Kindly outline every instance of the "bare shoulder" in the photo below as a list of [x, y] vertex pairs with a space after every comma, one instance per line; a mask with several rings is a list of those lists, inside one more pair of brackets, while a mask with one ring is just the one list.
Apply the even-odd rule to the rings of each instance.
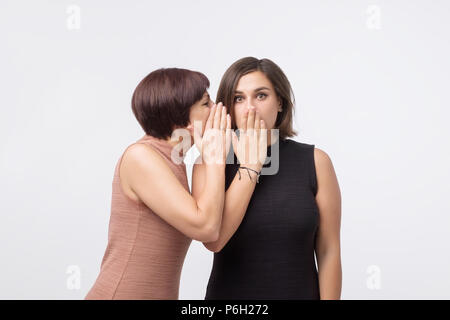
[[125, 181], [132, 177], [141, 177], [150, 174], [153, 176], [157, 176], [166, 171], [171, 171], [171, 169], [162, 157], [155, 149], [148, 145], [140, 143], [135, 143], [127, 148], [123, 155], [122, 161], [120, 169], [122, 178], [122, 174]]
[[330, 156], [324, 151], [318, 148], [314, 148], [314, 161], [316, 170], [316, 174], [319, 192], [318, 193], [318, 198], [321, 199], [324, 197], [329, 200], [331, 195], [337, 199], [340, 193], [339, 185], [334, 167]]
[[158, 155], [157, 153], [152, 147], [142, 143], [134, 143], [126, 149], [123, 158], [128, 161], [137, 161], [146, 160], [146, 158], [151, 157], [155, 157]]
[[314, 150], [314, 156], [315, 164], [317, 165], [324, 166], [331, 165], [332, 162], [330, 157], [324, 150], [315, 147]]
[[314, 161], [316, 169], [317, 177], [320, 178], [325, 176], [334, 175], [334, 169], [332, 161], [330, 156], [323, 150], [319, 148], [314, 148]]
[[127, 148], [127, 149], [124, 153], [122, 162], [124, 167], [130, 166], [131, 165], [137, 167], [144, 167], [149, 168], [155, 166], [165, 165], [165, 162], [159, 153], [152, 147], [146, 144], [140, 143], [135, 143]]
[[127, 195], [134, 200], [139, 199], [138, 192], [144, 190], [149, 190], [155, 181], [167, 181], [168, 185], [170, 185], [170, 179], [173, 175], [174, 181], [177, 181], [176, 178], [169, 165], [160, 153], [150, 145], [142, 143], [134, 143], [127, 148], [123, 154], [121, 163], [119, 168], [120, 182], [122, 188]]

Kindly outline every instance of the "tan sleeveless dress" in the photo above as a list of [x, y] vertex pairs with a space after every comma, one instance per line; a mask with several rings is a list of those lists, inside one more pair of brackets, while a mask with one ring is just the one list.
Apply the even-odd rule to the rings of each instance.
[[[93, 286], [84, 299], [178, 299], [181, 271], [187, 251], [192, 240], [167, 223], [150, 209], [142, 202], [137, 202], [125, 195], [120, 185], [119, 169], [123, 153], [116, 164], [112, 186], [112, 192], [111, 213], [108, 234], [108, 244], [101, 265], [99, 274]], [[146, 135], [135, 142], [150, 145], [161, 154], [185, 189], [189, 192], [185, 163], [175, 164], [171, 159], [172, 146], [165, 141], [151, 136]]]

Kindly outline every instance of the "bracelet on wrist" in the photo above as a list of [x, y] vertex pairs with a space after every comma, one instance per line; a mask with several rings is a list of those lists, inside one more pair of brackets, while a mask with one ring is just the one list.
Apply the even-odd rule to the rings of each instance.
[[256, 182], [259, 183], [259, 176], [261, 175], [261, 171], [259, 171], [259, 172], [253, 169], [243, 166], [239, 166], [238, 170], [239, 176], [239, 180], [241, 180], [241, 176], [240, 169], [246, 169], [249, 177], [252, 182], [253, 180], [251, 176], [249, 171], [254, 171], [252, 172], [256, 173]]

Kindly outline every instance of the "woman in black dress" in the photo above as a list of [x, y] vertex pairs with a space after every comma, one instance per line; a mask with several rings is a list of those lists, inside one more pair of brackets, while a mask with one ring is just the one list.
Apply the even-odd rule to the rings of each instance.
[[[226, 194], [219, 240], [212, 242], [204, 242], [205, 247], [214, 252], [214, 262], [207, 289], [205, 299], [340, 299], [342, 276], [340, 254], [340, 230], [341, 200], [339, 187], [332, 163], [328, 155], [311, 144], [297, 142], [288, 138], [296, 135], [292, 127], [294, 100], [290, 84], [282, 70], [270, 60], [248, 57], [239, 60], [229, 67], [222, 79], [216, 99], [230, 106], [233, 129], [239, 128], [239, 138], [233, 133], [232, 149], [227, 160], [225, 183]], [[204, 165], [195, 163], [193, 174], [193, 195], [202, 193], [204, 174]]]

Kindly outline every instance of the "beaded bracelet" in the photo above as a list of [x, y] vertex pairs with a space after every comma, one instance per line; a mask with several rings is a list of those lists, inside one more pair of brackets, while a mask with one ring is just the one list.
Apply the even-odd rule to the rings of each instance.
[[257, 175], [256, 182], [259, 183], [259, 176], [261, 175], [261, 171], [259, 171], [259, 172], [253, 169], [247, 167], [241, 166], [238, 169], [239, 176], [239, 180], [241, 180], [241, 174], [239, 170], [242, 169], [246, 169], [248, 174], [251, 181], [253, 181], [251, 176], [249, 172], [249, 170], [250, 170], [256, 173]]

